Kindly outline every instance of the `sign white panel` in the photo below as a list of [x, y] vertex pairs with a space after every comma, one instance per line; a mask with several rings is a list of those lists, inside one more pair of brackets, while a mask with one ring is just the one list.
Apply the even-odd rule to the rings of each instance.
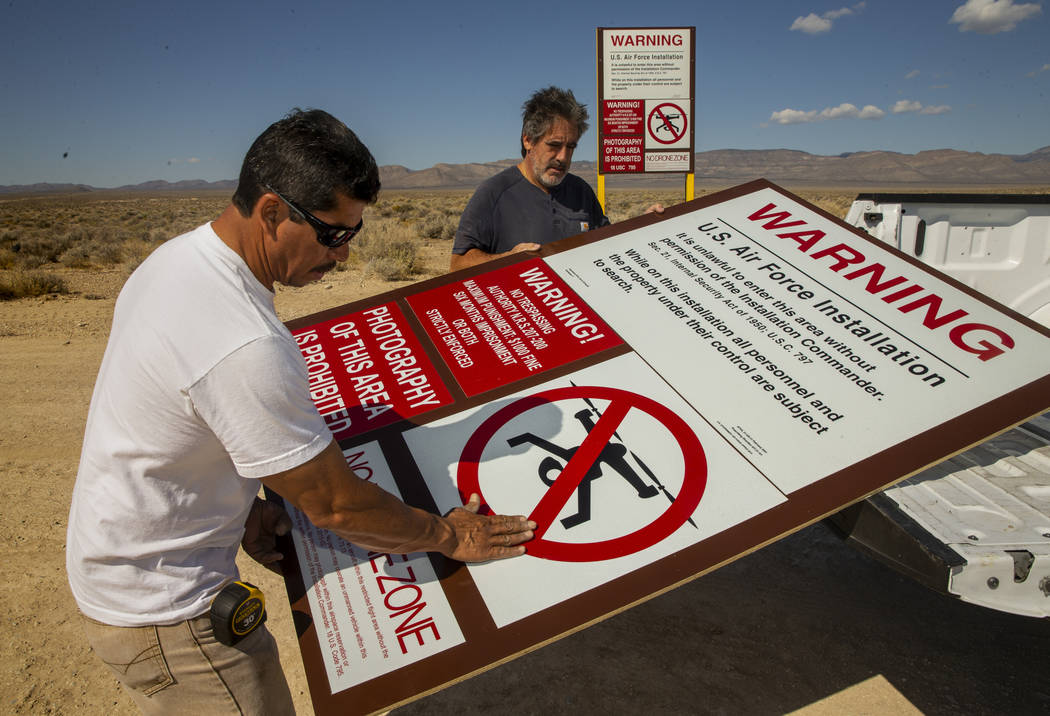
[[688, 172], [690, 165], [690, 152], [671, 151], [673, 152], [648, 152], [645, 156], [645, 171], [671, 171]]
[[680, 217], [552, 256], [547, 262], [650, 364], [787, 494], [1046, 374], [1045, 337], [1019, 323], [1005, 320], [996, 310], [769, 188]]
[[[601, 415], [612, 415], [613, 403], [625, 403], [626, 413], [574, 492], [569, 491], [546, 532], [528, 544], [526, 557], [467, 566], [496, 625], [502, 627], [689, 546], [784, 502], [784, 496], [739, 454], [635, 354], [628, 354], [470, 411], [408, 431], [403, 435], [442, 512], [462, 504], [466, 465], [475, 464], [483, 500], [498, 513], [536, 515], [538, 506], [555, 489], [567, 464], [582, 447]], [[699, 505], [663, 524], [673, 503], [699, 491]], [[485, 443], [478, 458], [464, 458], [464, 446], [481, 433]], [[646, 403], [632, 396], [648, 397], [682, 420], [680, 424], [657, 409], [655, 415], [646, 412]], [[518, 412], [513, 406], [524, 398], [552, 396]], [[595, 386], [616, 386], [612, 401], [602, 396], [607, 392]], [[572, 397], [555, 401], [553, 389], [564, 389]]]
[[665, 98], [689, 100], [690, 95], [690, 38], [691, 28], [646, 28], [612, 29], [602, 29], [604, 70], [603, 83], [603, 96], [604, 100], [623, 99], [651, 99]]
[[645, 145], [647, 150], [662, 150], [689, 149], [691, 145], [689, 103], [678, 100], [658, 99], [646, 101], [646, 130]]

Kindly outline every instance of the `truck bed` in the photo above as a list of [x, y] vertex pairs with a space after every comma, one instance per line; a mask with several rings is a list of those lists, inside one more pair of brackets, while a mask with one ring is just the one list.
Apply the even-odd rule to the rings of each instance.
[[[882, 492], [827, 519], [850, 543], [932, 588], [982, 606], [1033, 617], [1050, 618], [1050, 413], [1046, 413], [908, 478]], [[1042, 324], [1050, 327], [1050, 195], [860, 194], [849, 211], [845, 221]]]

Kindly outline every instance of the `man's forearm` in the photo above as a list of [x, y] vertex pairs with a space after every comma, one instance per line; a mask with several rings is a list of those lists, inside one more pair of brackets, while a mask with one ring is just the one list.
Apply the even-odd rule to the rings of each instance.
[[317, 526], [331, 531], [349, 542], [369, 549], [400, 553], [436, 551], [454, 559], [473, 562], [510, 557], [525, 553], [523, 543], [532, 538], [536, 524], [523, 516], [479, 515], [479, 497], [473, 494], [467, 505], [440, 516], [408, 505], [374, 484], [358, 478], [349, 468], [337, 443], [333, 440], [318, 456], [296, 468], [262, 479], [264, 484], [302, 512]]
[[534, 251], [540, 249], [540, 243], [523, 242], [516, 245], [511, 249], [502, 253], [489, 253], [477, 248], [470, 249], [463, 254], [453, 254], [450, 261], [450, 271], [454, 271], [486, 262], [496, 258], [526, 251]]
[[450, 261], [449, 271], [454, 271], [487, 262], [497, 257], [497, 254], [491, 254], [482, 250], [474, 248], [469, 250], [463, 254], [452, 254]]
[[372, 549], [401, 552], [432, 551], [451, 553], [456, 543], [454, 531], [445, 518], [408, 505], [374, 484], [360, 479], [349, 470], [338, 444], [333, 440], [323, 452], [308, 463], [285, 473], [263, 479], [264, 484], [305, 514], [315, 526], [331, 531], [349, 542]]
[[315, 525], [328, 530], [352, 544], [372, 550], [389, 553], [438, 552], [450, 557], [456, 547], [455, 531], [443, 517], [408, 505], [382, 490], [368, 483], [363, 483], [379, 492], [375, 503], [369, 507], [338, 507], [326, 517], [310, 518]]

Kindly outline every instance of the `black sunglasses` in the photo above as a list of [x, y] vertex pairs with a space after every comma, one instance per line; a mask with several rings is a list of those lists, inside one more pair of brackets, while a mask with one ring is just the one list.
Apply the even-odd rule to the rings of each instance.
[[361, 229], [363, 225], [363, 218], [353, 227], [335, 226], [321, 220], [313, 215], [308, 211], [269, 186], [264, 186], [267, 190], [276, 195], [307, 221], [315, 231], [318, 242], [330, 249], [338, 248], [352, 240]]

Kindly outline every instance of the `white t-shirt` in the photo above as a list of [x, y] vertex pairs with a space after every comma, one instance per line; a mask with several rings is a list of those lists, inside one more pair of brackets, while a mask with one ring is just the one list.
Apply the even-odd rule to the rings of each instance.
[[237, 573], [235, 558], [259, 479], [297, 466], [319, 454], [333, 438], [310, 400], [306, 368], [295, 342], [274, 311], [273, 294], [256, 279], [242, 259], [206, 224], [159, 247], [130, 277], [117, 299], [111, 332], [91, 402], [67, 533], [67, 569], [73, 594], [82, 612], [97, 620], [122, 627], [173, 623], [205, 613], [218, 590]]

